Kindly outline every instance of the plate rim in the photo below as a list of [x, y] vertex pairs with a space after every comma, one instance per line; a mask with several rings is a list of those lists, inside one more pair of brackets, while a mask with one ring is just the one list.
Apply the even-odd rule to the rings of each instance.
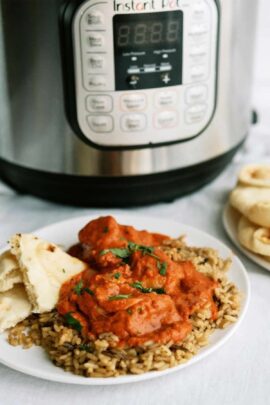
[[[217, 350], [227, 342], [241, 324], [246, 314], [250, 300], [250, 291], [251, 289], [247, 271], [243, 263], [231, 249], [224, 243], [214, 236], [198, 228], [188, 225], [176, 220], [161, 218], [153, 216], [139, 215], [132, 213], [111, 213], [117, 219], [126, 218], [130, 218], [130, 222], [135, 219], [143, 222], [143, 220], [163, 222], [164, 224], [169, 223], [173, 226], [178, 226], [181, 234], [181, 228], [185, 229], [183, 233], [193, 232], [201, 237], [205, 236], [217, 245], [216, 249], [222, 248], [230, 252], [237, 267], [237, 271], [239, 271], [245, 288], [244, 295], [238, 320], [226, 330], [226, 334], [211, 346], [206, 346], [206, 350], [198, 353], [185, 363], [160, 371], [152, 371], [136, 375], [125, 375], [116, 377], [100, 378], [87, 378], [63, 371], [63, 374], [53, 374], [49, 371], [30, 369], [25, 366], [21, 366], [2, 359], [0, 346], [0, 363], [14, 370], [33, 377], [49, 381], [67, 384], [100, 386], [105, 385], [116, 385], [139, 382], [161, 377], [179, 371], [200, 361]], [[99, 216], [98, 214], [82, 215], [55, 222], [46, 226], [35, 229], [30, 233], [39, 234], [48, 231], [55, 226], [59, 227], [63, 224], [82, 221], [89, 221]], [[0, 248], [0, 254], [7, 249], [8, 245]], [[0, 335], [0, 341], [5, 338], [6, 334], [5, 332]], [[40, 347], [33, 347], [42, 351], [44, 349]]]

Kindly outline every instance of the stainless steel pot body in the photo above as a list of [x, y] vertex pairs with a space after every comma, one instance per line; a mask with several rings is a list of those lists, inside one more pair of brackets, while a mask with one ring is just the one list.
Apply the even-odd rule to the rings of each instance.
[[206, 131], [193, 140], [168, 146], [125, 151], [109, 151], [99, 150], [83, 142], [73, 131], [67, 121], [64, 106], [63, 79], [61, 64], [61, 48], [59, 37], [58, 16], [62, 1], [58, 0], [0, 0], [0, 157], [9, 162], [31, 169], [38, 169], [46, 172], [88, 176], [128, 176], [160, 173], [188, 167], [217, 157], [229, 151], [242, 141], [248, 132], [251, 120], [251, 97], [253, 62], [253, 52], [255, 37], [257, 9], [257, 0], [220, 0], [220, 25], [217, 102], [214, 118]]

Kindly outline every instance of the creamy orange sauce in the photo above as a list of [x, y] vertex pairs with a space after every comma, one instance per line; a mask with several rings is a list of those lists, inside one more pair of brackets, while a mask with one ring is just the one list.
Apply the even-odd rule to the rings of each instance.
[[210, 304], [212, 309], [212, 317], [215, 318], [217, 309], [213, 299], [213, 293], [218, 283], [196, 271], [191, 262], [174, 263], [158, 247], [168, 236], [136, 230], [132, 227], [119, 225], [112, 217], [103, 217], [89, 223], [79, 233], [80, 244], [72, 248], [70, 253], [85, 259], [97, 273], [87, 270], [74, 277], [62, 286], [57, 309], [61, 315], [72, 314], [73, 318], [80, 322], [83, 336], [94, 340], [100, 333], [111, 332], [119, 337], [119, 346], [138, 346], [150, 340], [161, 344], [170, 342], [179, 343], [191, 330], [190, 316], [199, 309]]

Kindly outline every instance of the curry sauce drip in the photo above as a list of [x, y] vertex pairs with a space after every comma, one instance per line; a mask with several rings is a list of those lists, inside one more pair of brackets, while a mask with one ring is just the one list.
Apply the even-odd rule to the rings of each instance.
[[119, 337], [119, 346], [126, 346], [131, 347], [141, 345], [149, 341], [164, 344], [169, 342], [178, 343], [185, 338], [192, 328], [190, 318], [193, 313], [210, 304], [212, 311], [212, 317], [215, 318], [217, 309], [213, 299], [213, 293], [218, 283], [197, 271], [191, 262], [174, 262], [158, 247], [168, 236], [136, 230], [132, 227], [120, 225], [111, 217], [102, 217], [87, 224], [79, 233], [80, 244], [72, 248], [71, 253], [84, 258], [96, 271], [86, 270], [71, 279], [62, 286], [57, 309], [61, 315], [71, 314], [79, 322], [83, 336], [90, 339], [95, 339], [100, 333], [111, 332]]

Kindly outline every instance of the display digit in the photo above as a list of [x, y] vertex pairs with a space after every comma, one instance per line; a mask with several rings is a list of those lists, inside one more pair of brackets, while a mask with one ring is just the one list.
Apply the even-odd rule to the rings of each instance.
[[134, 43], [136, 45], [141, 45], [146, 43], [147, 33], [147, 25], [145, 24], [138, 24], [136, 25], [135, 26]]
[[127, 25], [122, 25], [119, 27], [118, 34], [118, 46], [122, 47], [127, 46], [129, 42], [130, 32], [130, 27]]
[[150, 27], [150, 42], [154, 44], [160, 43], [162, 40], [163, 28], [163, 24], [160, 22], [155, 22], [157, 23], [153, 23]]
[[179, 34], [179, 22], [177, 21], [170, 21], [168, 22], [167, 31], [167, 41], [170, 42], [176, 42], [178, 38]]

